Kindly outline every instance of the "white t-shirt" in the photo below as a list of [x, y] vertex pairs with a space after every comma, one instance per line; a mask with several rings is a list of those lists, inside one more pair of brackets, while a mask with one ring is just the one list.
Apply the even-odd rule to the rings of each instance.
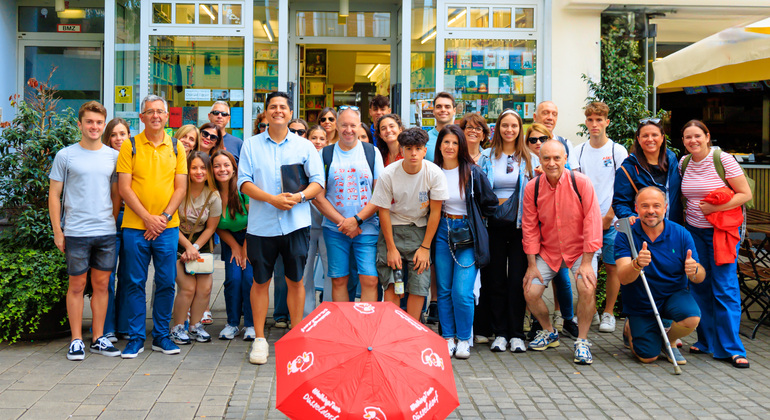
[[[681, 185], [682, 194], [687, 198], [686, 221], [689, 225], [700, 228], [712, 228], [713, 226], [705, 217], [697, 204], [713, 191], [726, 186], [716, 171], [713, 161], [713, 148], [701, 162], [690, 159], [683, 177]], [[720, 156], [725, 172], [725, 179], [730, 179], [743, 175], [741, 167], [731, 155], [723, 151]], [[680, 173], [684, 156], [680, 161], [678, 166]]]
[[442, 170], [446, 177], [449, 197], [443, 204], [443, 211], [448, 214], [453, 215], [467, 215], [467, 209], [465, 200], [463, 195], [461, 194], [459, 182], [459, 166], [451, 170], [443, 169]]
[[[52, 181], [66, 182], [63, 187], [65, 223], [63, 227], [64, 235], [70, 237], [89, 237], [109, 235], [114, 235], [116, 231], [111, 194], [112, 183], [117, 182], [116, 167], [118, 152], [104, 144], [97, 150], [87, 150], [77, 143], [60, 150], [56, 154], [49, 177]], [[65, 181], [65, 170], [68, 176]]]
[[517, 157], [513, 156], [512, 162], [512, 168], [511, 172], [507, 172], [508, 160], [508, 155], [501, 153], [500, 157], [495, 160], [494, 155], [492, 152], [491, 157], [494, 161], [494, 192], [499, 199], [509, 199], [517, 186], [520, 168], [519, 167], [519, 161]]
[[[343, 151], [338, 145], [334, 147], [332, 159], [329, 169], [329, 176], [326, 182], [326, 198], [344, 218], [352, 217], [362, 210], [372, 198], [374, 180], [378, 179], [384, 168], [381, 154], [375, 150], [374, 174], [372, 174], [362, 145], [359, 141], [355, 147], [348, 151]], [[376, 215], [364, 221], [361, 226], [362, 234], [375, 235], [379, 234], [379, 221]], [[336, 231], [338, 227], [324, 216], [322, 226]]]
[[573, 149], [573, 153], [578, 161], [580, 172], [588, 176], [593, 184], [599, 204], [601, 215], [604, 216], [609, 210], [611, 206], [614, 193], [614, 182], [616, 171], [628, 156], [627, 150], [619, 144], [608, 140], [603, 146], [597, 149], [591, 146], [589, 141], [584, 142]]
[[449, 199], [447, 180], [442, 170], [432, 162], [423, 159], [421, 170], [417, 173], [412, 175], [407, 173], [403, 168], [403, 160], [388, 166], [384, 169], [379, 179], [371, 202], [379, 207], [390, 210], [391, 221], [392, 225], [406, 225], [413, 224], [419, 227], [426, 226], [430, 200], [443, 201]]

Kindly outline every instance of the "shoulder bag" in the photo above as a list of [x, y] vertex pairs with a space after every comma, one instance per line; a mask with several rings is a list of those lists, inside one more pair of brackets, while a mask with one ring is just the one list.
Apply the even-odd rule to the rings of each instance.
[[[213, 274], [214, 268], [214, 258], [213, 253], [209, 252], [207, 253], [199, 253], [199, 258], [195, 260], [189, 261], [184, 264], [186, 273], [191, 275], [202, 274]], [[188, 240], [192, 242], [192, 238], [194, 234], [201, 222], [201, 216], [208, 205], [214, 192], [210, 192], [204, 205], [198, 213], [198, 217], [194, 225], [192, 230], [188, 236]], [[213, 249], [213, 244], [211, 238], [209, 240], [209, 246], [212, 251]]]

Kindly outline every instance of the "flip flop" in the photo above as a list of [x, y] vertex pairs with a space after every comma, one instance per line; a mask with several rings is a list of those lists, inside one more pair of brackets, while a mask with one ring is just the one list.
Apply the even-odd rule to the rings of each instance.
[[[745, 356], [736, 355], [731, 358], [731, 363], [733, 367], [738, 368], [749, 368], [750, 364]], [[738, 362], [742, 360], [746, 362]]]

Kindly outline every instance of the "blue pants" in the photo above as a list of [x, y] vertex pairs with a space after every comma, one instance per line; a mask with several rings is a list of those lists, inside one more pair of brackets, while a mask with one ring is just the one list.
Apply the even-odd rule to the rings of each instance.
[[436, 233], [435, 248], [435, 263], [437, 290], [437, 304], [439, 320], [442, 330], [442, 336], [447, 339], [455, 337], [459, 340], [471, 340], [472, 332], [475, 302], [473, 291], [478, 270], [476, 265], [473, 246], [455, 250], [454, 255], [459, 264], [452, 257], [448, 243], [448, 237], [447, 226], [454, 228], [467, 226], [467, 219], [450, 219], [442, 217]]
[[123, 245], [125, 256], [125, 268], [127, 272], [126, 303], [126, 311], [128, 322], [128, 333], [134, 338], [145, 340], [146, 298], [145, 289], [150, 261], [152, 257], [155, 271], [155, 289], [154, 304], [152, 309], [153, 323], [152, 337], [156, 339], [169, 336], [169, 325], [171, 321], [175, 290], [176, 266], [179, 228], [167, 228], [156, 239], [149, 241], [144, 238], [145, 230], [123, 228]]
[[701, 284], [690, 284], [693, 296], [701, 310], [701, 320], [697, 328], [698, 341], [693, 345], [703, 351], [712, 353], [715, 358], [728, 358], [736, 355], [745, 356], [746, 352], [739, 335], [741, 316], [740, 293], [736, 263], [721, 265], [716, 265], [714, 259], [713, 236], [713, 229], [702, 229], [687, 225], [687, 230], [692, 234], [700, 261], [698, 262], [706, 269], [706, 278]]
[[[119, 269], [117, 264], [119, 259], [121, 248], [122, 231], [119, 223], [118, 225], [116, 235], [116, 254], [115, 262], [116, 260], [115, 269], [110, 274], [108, 285], [108, 304], [105, 319], [103, 332], [105, 335], [109, 333], [115, 333], [116, 317], [115, 286], [115, 278]], [[119, 215], [122, 216], [122, 211]], [[119, 217], [120, 220], [123, 217]]]
[[274, 305], [273, 320], [280, 320], [289, 321], [289, 312], [287, 302], [288, 287], [286, 281], [282, 257], [279, 255], [275, 263], [273, 277], [274, 297]]
[[560, 306], [560, 311], [564, 319], [570, 320], [574, 317], [573, 300], [573, 293], [572, 291], [568, 268], [564, 268], [559, 270], [556, 276], [552, 280], [553, 286], [555, 287], [557, 300]]
[[[250, 291], [253, 281], [253, 269], [250, 263], [246, 261], [246, 268], [242, 269], [237, 265], [234, 259], [231, 263], [232, 250], [225, 241], [221, 241], [221, 257], [225, 264], [224, 294], [226, 307], [227, 323], [232, 326], [238, 327], [240, 324], [241, 315], [244, 319], [244, 327], [254, 327], [253, 318], [250, 300]], [[245, 230], [240, 232], [230, 232], [238, 243], [244, 244], [246, 234]]]
[[107, 313], [104, 330], [105, 334], [109, 332], [118, 333], [128, 333], [128, 328], [126, 296], [126, 291], [128, 280], [125, 264], [125, 255], [123, 247], [123, 235], [121, 227], [124, 212], [121, 210], [118, 216], [116, 237], [117, 257], [116, 271], [111, 274], [110, 278], [109, 289], [110, 293]]

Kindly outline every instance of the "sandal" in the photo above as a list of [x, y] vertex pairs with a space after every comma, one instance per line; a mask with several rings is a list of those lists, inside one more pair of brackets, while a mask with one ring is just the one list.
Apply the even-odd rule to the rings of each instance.
[[706, 352], [695, 346], [690, 346], [689, 348], [689, 352], [692, 354], [705, 354]]
[[[731, 363], [733, 367], [738, 368], [749, 368], [750, 365], [749, 362], [745, 356], [738, 355], [731, 357]], [[742, 360], [743, 362], [738, 362]]]

